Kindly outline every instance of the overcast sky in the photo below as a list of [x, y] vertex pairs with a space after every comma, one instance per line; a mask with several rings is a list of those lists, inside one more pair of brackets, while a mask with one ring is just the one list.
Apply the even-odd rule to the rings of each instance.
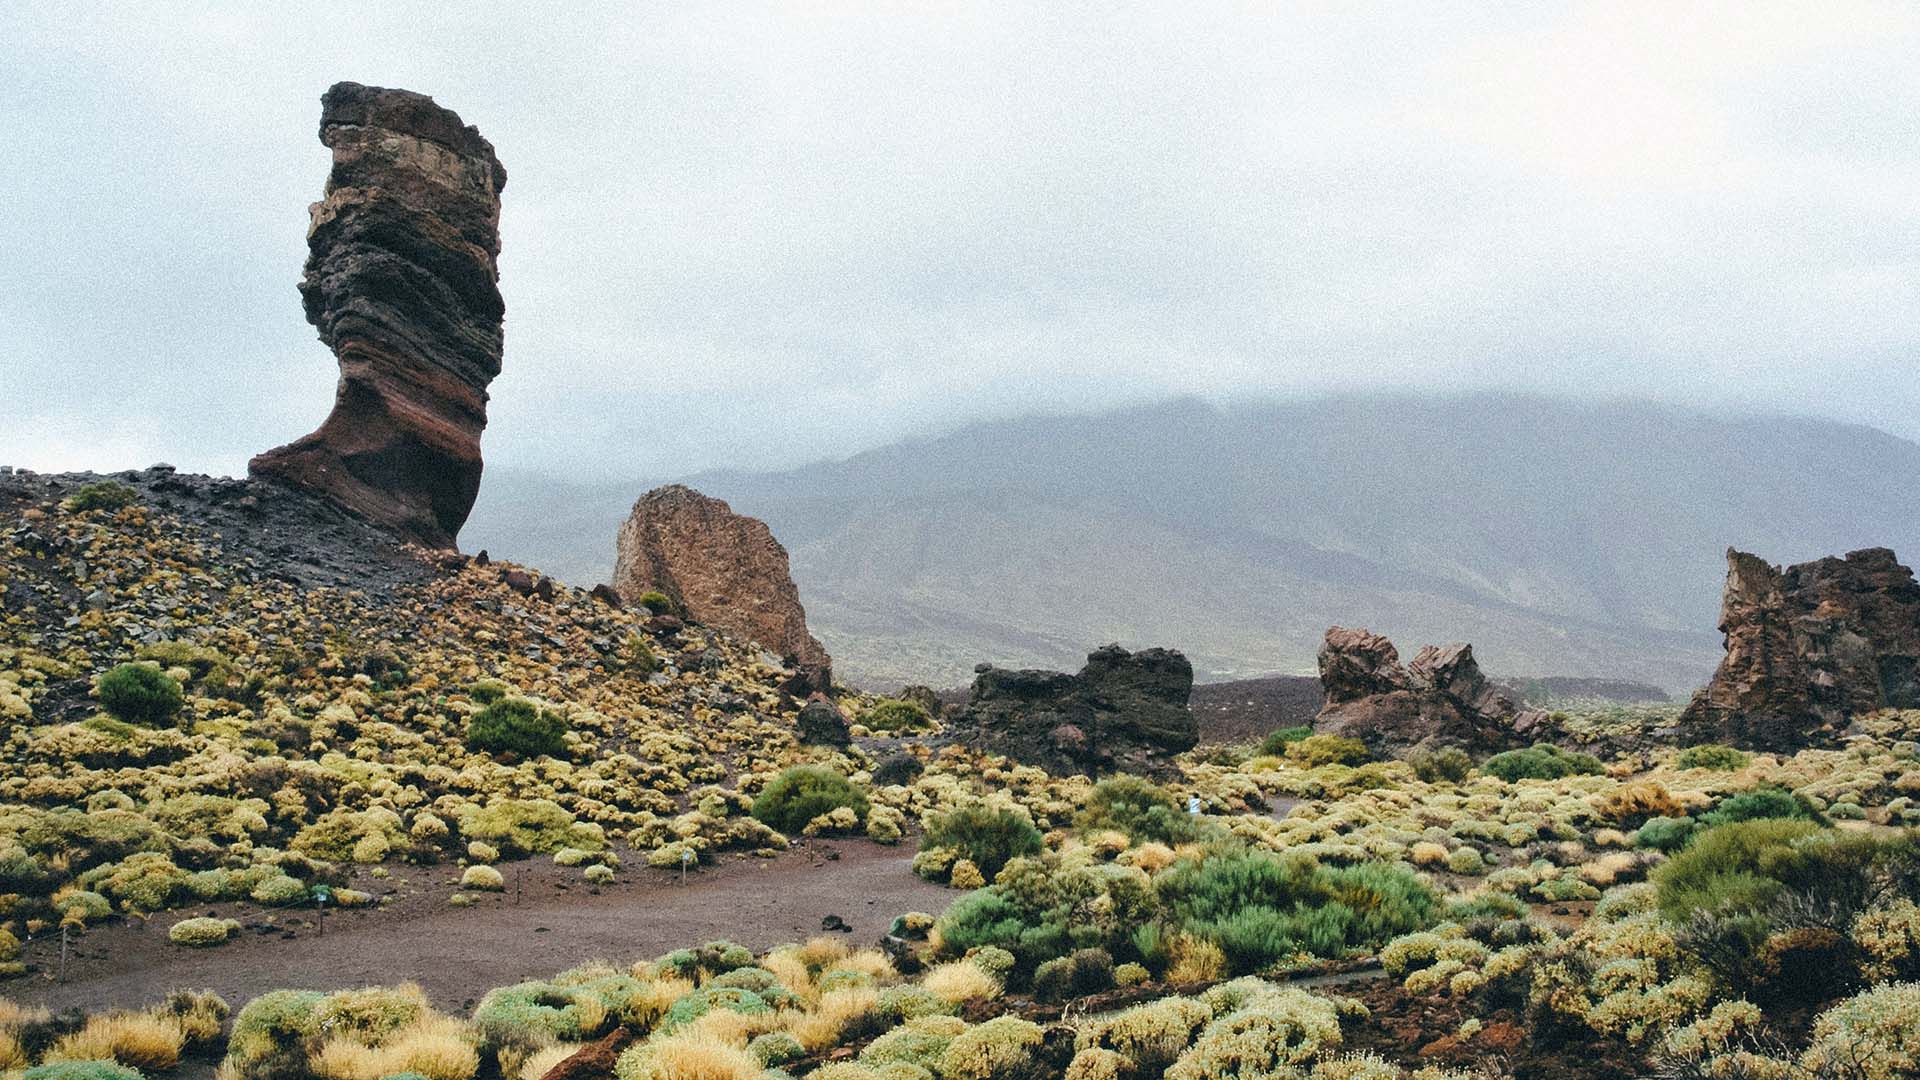
[[493, 384], [488, 463], [626, 476], [801, 463], [986, 415], [1099, 407], [1186, 392], [1221, 397], [1389, 388], [1496, 388], [1619, 394], [1856, 420], [1920, 438], [1920, 4], [1810, 4], [1404, 4], [1111, 5], [377, 4], [143, 4], [6, 4], [0, 37], [0, 462], [48, 469], [149, 464], [237, 473], [251, 454], [310, 431], [328, 411], [337, 369], [299, 309], [307, 204], [319, 197], [330, 158], [315, 136], [321, 91], [341, 78], [424, 91], [481, 129], [508, 168], [500, 266], [508, 313], [504, 374]]

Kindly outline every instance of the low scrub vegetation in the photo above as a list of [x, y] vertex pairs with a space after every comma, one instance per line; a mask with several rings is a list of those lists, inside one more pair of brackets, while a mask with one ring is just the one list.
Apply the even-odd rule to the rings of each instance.
[[536, 702], [520, 697], [505, 697], [487, 704], [468, 721], [467, 744], [474, 750], [529, 759], [543, 755], [557, 757], [565, 756], [567, 727], [563, 717], [553, 710], [541, 708]]
[[818, 818], [826, 817], [837, 810], [846, 810], [855, 823], [865, 820], [869, 807], [868, 797], [852, 785], [844, 775], [825, 767], [801, 766], [783, 771], [771, 780], [752, 804], [753, 817], [781, 832], [797, 834]]

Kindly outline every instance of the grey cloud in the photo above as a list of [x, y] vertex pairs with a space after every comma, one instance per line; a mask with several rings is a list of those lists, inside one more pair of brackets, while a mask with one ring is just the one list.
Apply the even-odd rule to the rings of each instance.
[[1191, 391], [1222, 398], [1338, 390], [1498, 388], [1648, 396], [1735, 408], [1814, 412], [1919, 436], [1920, 204], [1913, 199], [1920, 15], [1905, 5], [1581, 6], [1466, 15], [1390, 4], [1290, 11], [1274, 6], [979, 5], [944, 8], [342, 4], [318, 19], [249, 6], [106, 5], [1, 14], [0, 299], [0, 461], [41, 466], [176, 464], [220, 471], [309, 428], [325, 412], [335, 371], [298, 311], [305, 207], [323, 182], [327, 154], [312, 137], [320, 90], [342, 78], [429, 91], [493, 139], [510, 171], [503, 221], [509, 347], [486, 444], [489, 461], [632, 475], [792, 463], [988, 415], [1105, 405]]

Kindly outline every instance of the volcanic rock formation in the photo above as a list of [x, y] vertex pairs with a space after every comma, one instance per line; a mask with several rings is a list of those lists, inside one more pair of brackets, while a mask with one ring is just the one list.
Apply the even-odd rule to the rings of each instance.
[[1327, 701], [1313, 724], [1318, 732], [1358, 738], [1376, 752], [1391, 754], [1456, 746], [1478, 752], [1498, 750], [1526, 741], [1527, 736], [1540, 733], [1548, 718], [1544, 712], [1520, 707], [1483, 676], [1467, 643], [1424, 647], [1409, 664], [1402, 666], [1395, 648], [1383, 635], [1335, 626], [1328, 630], [1317, 660]]
[[334, 152], [323, 200], [310, 206], [309, 255], [300, 289], [307, 317], [338, 358], [341, 375], [332, 412], [316, 432], [252, 459], [249, 473], [319, 493], [406, 539], [434, 547], [452, 547], [477, 495], [482, 469], [479, 438], [486, 423], [487, 386], [501, 369], [503, 301], [497, 287], [499, 197], [507, 176], [488, 141], [454, 114], [418, 93], [341, 82], [323, 95], [320, 140]]
[[693, 619], [757, 642], [813, 676], [803, 681], [808, 692], [825, 689], [831, 657], [807, 629], [804, 610], [790, 574], [787, 553], [762, 521], [733, 512], [727, 503], [681, 485], [668, 485], [642, 495], [619, 530], [613, 587], [631, 604], [652, 590], [664, 594]]
[[1181, 652], [1157, 648], [1131, 653], [1115, 644], [1094, 650], [1078, 675], [1040, 670], [1010, 670], [980, 666], [966, 708], [952, 723], [959, 736], [983, 748], [1059, 772], [1125, 770], [1139, 772], [1163, 771], [1169, 756], [1192, 748], [1197, 742], [1197, 724], [1188, 704], [1193, 682], [1192, 666]]
[[1681, 728], [1696, 736], [1770, 749], [1791, 749], [1844, 724], [1849, 717], [1883, 708], [1920, 708], [1920, 585], [1890, 549], [1871, 548], [1779, 569], [1754, 555], [1730, 549], [1720, 628], [1725, 636], [1725, 655], [1708, 686], [1697, 693], [1681, 718]]

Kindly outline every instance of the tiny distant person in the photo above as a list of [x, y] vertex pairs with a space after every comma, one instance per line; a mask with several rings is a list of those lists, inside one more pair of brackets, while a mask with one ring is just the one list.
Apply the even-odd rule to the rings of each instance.
[[1187, 809], [1190, 815], [1199, 816], [1203, 813], [1203, 804], [1199, 794], [1191, 794], [1187, 802]]

